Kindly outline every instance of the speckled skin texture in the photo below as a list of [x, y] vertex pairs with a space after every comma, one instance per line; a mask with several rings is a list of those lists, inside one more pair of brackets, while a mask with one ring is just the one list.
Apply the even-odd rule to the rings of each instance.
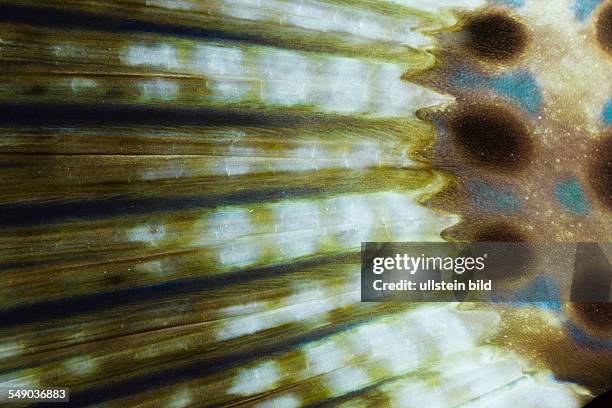
[[[456, 96], [456, 103], [448, 107], [422, 110], [421, 116], [436, 123], [439, 131], [437, 141], [421, 152], [423, 158], [444, 171], [454, 180], [451, 186], [430, 201], [428, 206], [462, 214], [462, 222], [443, 233], [447, 239], [507, 241], [556, 242], [608, 242], [612, 237], [611, 187], [612, 138], [606, 112], [612, 90], [612, 60], [609, 53], [610, 2], [602, 2], [587, 19], [582, 8], [573, 17], [563, 5], [540, 5], [528, 1], [518, 6], [496, 6], [462, 16], [462, 22], [454, 31], [437, 34], [441, 47], [437, 64], [431, 71], [405, 78]], [[612, 380], [609, 304], [574, 304], [547, 306], [566, 315], [563, 327], [553, 329], [540, 324], [537, 309], [514, 314], [501, 341], [511, 338], [524, 353], [536, 355], [561, 378], [577, 379], [599, 390], [606, 390]]]

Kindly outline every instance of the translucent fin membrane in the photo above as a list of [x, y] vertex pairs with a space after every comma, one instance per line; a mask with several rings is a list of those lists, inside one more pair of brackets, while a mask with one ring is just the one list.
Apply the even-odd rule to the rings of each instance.
[[305, 122], [303, 117], [297, 116], [293, 123], [290, 116], [284, 120], [272, 117], [269, 124], [261, 123], [246, 124], [242, 126], [219, 123], [223, 118], [205, 117], [201, 126], [169, 125], [152, 126], [146, 123], [136, 127], [127, 124], [112, 126], [85, 126], [29, 128], [6, 127], [1, 130], [3, 135], [0, 151], [4, 153], [39, 154], [60, 154], [143, 155], [186, 156], [187, 160], [201, 156], [219, 164], [222, 170], [225, 166], [223, 162], [232, 158], [259, 163], [250, 172], [273, 172], [323, 169], [327, 168], [412, 167], [416, 165], [410, 156], [411, 151], [427, 143], [434, 135], [434, 126], [415, 119], [360, 120], [331, 116]]
[[[445, 407], [483, 398], [503, 387], [511, 388], [515, 382], [532, 382], [521, 370], [519, 363], [511, 355], [478, 346], [495, 327], [498, 321], [496, 315], [468, 311], [458, 312], [450, 308], [424, 308], [417, 311], [398, 314], [393, 318], [387, 318], [337, 334], [316, 342], [309, 343], [290, 353], [277, 355], [256, 365], [241, 367], [221, 375], [193, 381], [184, 386], [169, 387], [155, 396], [158, 400], [171, 401], [179, 395], [188, 395], [194, 403], [205, 397], [206, 390], [212, 390], [211, 398], [222, 403], [238, 403], [248, 398], [254, 406], [271, 407], [281, 404], [288, 406], [300, 406], [324, 401], [339, 406], [366, 406], [372, 402], [402, 406], [432, 406]], [[563, 401], [570, 406], [579, 406], [577, 395], [572, 388], [548, 382], [548, 386], [559, 401]], [[431, 321], [443, 316], [448, 325], [442, 329]], [[462, 328], [465, 324], [471, 326], [476, 322], [475, 330], [468, 335]], [[126, 399], [118, 403], [130, 403], [135, 400]], [[542, 406], [556, 406], [543, 401]], [[153, 399], [144, 406], [153, 406]], [[424, 338], [421, 329], [428, 333]]]
[[[33, 33], [23, 27], [4, 26], [14, 32], [14, 37], [3, 39], [3, 59], [9, 68], [3, 74], [0, 101], [23, 102], [52, 102], [60, 100], [64, 103], [91, 104], [103, 100], [117, 103], [188, 108], [217, 108], [231, 104], [238, 108], [270, 109], [274, 107], [298, 109], [310, 112], [324, 112], [382, 117], [409, 116], [418, 108], [450, 100], [427, 89], [401, 81], [402, 74], [410, 69], [426, 68], [427, 62], [417, 55], [407, 54], [403, 63], [394, 63], [372, 58], [367, 59], [277, 48], [240, 42], [203, 39], [199, 41], [160, 36], [136, 37], [132, 35], [75, 32], [71, 35], [49, 29]], [[38, 35], [50, 42], [32, 46], [21, 43], [25, 37], [24, 30], [30, 35]], [[39, 72], [44, 60], [55, 65], [53, 71]], [[12, 70], [18, 70], [21, 75], [10, 75]]]
[[[415, 2], [379, 1], [360, 0], [352, 2], [304, 0], [297, 2], [285, 0], [225, 0], [201, 2], [196, 0], [180, 1], [149, 0], [151, 1], [122, 2], [104, 1], [93, 4], [82, 1], [63, 2], [61, 6], [53, 3], [46, 4], [47, 10], [54, 8], [70, 17], [63, 24], [79, 24], [76, 12], [93, 13], [112, 22], [128, 19], [127, 23], [110, 28], [129, 30], [145, 29], [163, 31], [172, 31], [184, 34], [239, 38], [246, 41], [288, 45], [298, 48], [329, 50], [341, 53], [379, 54], [388, 58], [400, 58], [407, 47], [415, 48], [432, 45], [431, 38], [420, 33], [425, 27], [446, 25], [441, 15], [432, 13], [444, 8], [468, 5], [461, 1], [444, 2], [438, 5]], [[40, 6], [37, 1], [2, 1], [0, 4]], [[20, 10], [9, 9], [20, 20]], [[103, 25], [99, 18], [94, 24], [98, 27]]]
[[[441, 217], [419, 205], [416, 200], [422, 191], [417, 190], [408, 194], [392, 192], [379, 192], [367, 194], [343, 194], [322, 199], [286, 200], [271, 203], [228, 206], [212, 210], [181, 212], [171, 215], [120, 217], [113, 221], [85, 221], [38, 228], [36, 234], [23, 237], [25, 230], [21, 229], [6, 237], [2, 246], [6, 262], [15, 263], [14, 267], [4, 272], [11, 277], [5, 283], [5, 290], [13, 295], [5, 298], [7, 305], [44, 300], [59, 296], [78, 295], [133, 286], [141, 281], [156, 284], [182, 278], [211, 276], [240, 269], [284, 264], [304, 257], [325, 256], [359, 251], [361, 241], [368, 239], [384, 241], [415, 239], [426, 241], [439, 239], [439, 232], [456, 221], [454, 217]], [[170, 264], [162, 273], [155, 273], [151, 259]], [[191, 268], [184, 270], [183, 262], [196, 263], [198, 272], [194, 274]], [[109, 261], [106, 255], [110, 250], [117, 254], [116, 261]], [[27, 247], [33, 252], [25, 258], [22, 250]], [[19, 266], [24, 261], [35, 261], [34, 265]], [[47, 276], [45, 285], [38, 286], [43, 276]], [[104, 276], [100, 276], [100, 268], [106, 269]]]

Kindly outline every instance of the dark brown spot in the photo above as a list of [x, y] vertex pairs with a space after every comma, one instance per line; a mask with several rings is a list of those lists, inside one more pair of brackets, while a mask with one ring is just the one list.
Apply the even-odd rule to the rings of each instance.
[[572, 313], [578, 321], [578, 323], [582, 325], [586, 328], [598, 332], [608, 332], [612, 327], [612, 303], [606, 302], [608, 303], [571, 303], [571, 309]]
[[[486, 267], [484, 271], [490, 278], [499, 280], [508, 279], [513, 280], [529, 274], [529, 267], [534, 259], [533, 252], [527, 243], [527, 236], [516, 227], [511, 224], [504, 222], [496, 222], [483, 225], [477, 228], [472, 234], [473, 241], [483, 244], [473, 244], [479, 257], [486, 255]], [[507, 245], [503, 245], [499, 243], [507, 243]]]
[[595, 151], [594, 153], [595, 159], [590, 169], [589, 177], [591, 185], [597, 197], [602, 204], [609, 209], [612, 209], [612, 131], [609, 131], [602, 141], [595, 147]]
[[528, 41], [528, 36], [525, 28], [522, 23], [511, 17], [501, 13], [495, 12], [473, 16], [469, 18], [464, 28], [466, 35], [466, 45], [469, 51], [477, 57], [486, 60], [496, 62], [506, 62], [514, 59], [520, 56], [526, 48]]
[[596, 26], [596, 30], [597, 40], [600, 45], [607, 53], [612, 54], [612, 2], [610, 2], [603, 6], [603, 8], [597, 17]]
[[533, 148], [528, 129], [515, 114], [506, 109], [496, 106], [473, 106], [457, 114], [450, 124], [450, 130], [457, 144], [467, 155], [469, 160], [475, 165], [503, 171], [513, 171], [523, 168], [529, 161]]
[[571, 301], [588, 303], [593, 302], [605, 302], [609, 300], [610, 288], [612, 281], [612, 271], [610, 262], [600, 244], [593, 242], [579, 242], [576, 247], [576, 251], [574, 259], [574, 271], [571, 281], [571, 293], [570, 297]]
[[523, 242], [527, 241], [526, 236], [518, 229], [509, 223], [503, 222], [496, 222], [483, 225], [476, 229], [472, 235], [475, 242]]

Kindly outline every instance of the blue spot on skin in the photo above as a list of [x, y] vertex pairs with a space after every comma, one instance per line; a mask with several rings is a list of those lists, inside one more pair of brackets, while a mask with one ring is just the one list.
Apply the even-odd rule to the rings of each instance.
[[590, 335], [574, 324], [568, 321], [567, 325], [571, 334], [575, 338], [577, 342], [591, 349], [596, 350], [607, 350], [612, 348], [612, 340], [599, 339], [594, 337]]
[[577, 0], [572, 7], [572, 10], [579, 21], [583, 21], [586, 20], [603, 0]]
[[485, 77], [474, 72], [470, 71], [466, 69], [462, 69], [455, 72], [452, 79], [452, 83], [456, 86], [463, 88], [480, 88], [489, 86], [489, 79]]
[[519, 8], [523, 7], [525, 3], [524, 0], [496, 0], [495, 2], [499, 4], [504, 5], [511, 7]]
[[513, 99], [526, 109], [530, 113], [535, 114], [539, 112], [542, 104], [542, 92], [537, 82], [531, 73], [524, 71], [519, 71], [496, 78], [492, 79], [493, 88], [501, 94]]
[[554, 279], [555, 278], [542, 276], [537, 278], [529, 285], [516, 293], [517, 300], [519, 301], [527, 299], [537, 299], [542, 300], [536, 303], [539, 308], [550, 310], [558, 310], [561, 308], [561, 304], [559, 300], [561, 298], [559, 290]]
[[585, 194], [578, 180], [574, 178], [570, 178], [560, 182], [556, 188], [556, 197], [565, 209], [572, 213], [579, 215], [586, 215], [589, 211], [589, 204]]
[[602, 113], [602, 118], [603, 122], [607, 125], [612, 125], [612, 99], [610, 99], [604, 108], [603, 112]]
[[517, 195], [512, 191], [500, 188], [494, 187], [486, 183], [478, 181], [472, 181], [468, 185], [473, 197], [474, 204], [479, 208], [491, 212], [509, 214], [515, 213], [521, 210], [522, 204]]
[[525, 287], [517, 291], [510, 293], [499, 294], [497, 293], [492, 296], [492, 301], [505, 304], [516, 307], [527, 306], [531, 306], [546, 310], [557, 311], [561, 310], [561, 296], [558, 287], [554, 278], [550, 276], [541, 276], [536, 278]]
[[513, 72], [497, 77], [487, 77], [464, 69], [456, 72], [453, 78], [453, 83], [457, 86], [463, 88], [473, 88], [471, 89], [486, 88], [492, 89], [500, 94], [513, 100], [531, 114], [536, 114], [540, 111], [543, 99], [541, 89], [533, 75], [529, 72], [524, 70]]
[[520, 303], [529, 303], [524, 300], [531, 299], [539, 299], [542, 301], [535, 302], [531, 302], [533, 306], [536, 306], [548, 310], [560, 310], [561, 306], [560, 298], [561, 298], [559, 290], [553, 278], [543, 276], [535, 279], [533, 282], [523, 289], [515, 293], [516, 301]]

